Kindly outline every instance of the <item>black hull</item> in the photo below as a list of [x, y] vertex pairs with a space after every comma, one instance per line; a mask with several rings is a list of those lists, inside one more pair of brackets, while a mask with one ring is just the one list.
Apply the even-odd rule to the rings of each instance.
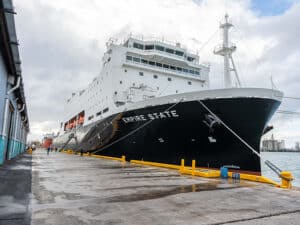
[[[188, 102], [182, 102], [178, 104], [167, 113], [159, 114], [173, 105], [168, 104], [143, 108], [125, 112], [111, 116], [99, 122], [77, 129], [77, 134], [84, 133], [84, 137], [80, 140], [70, 141], [70, 143], [64, 146], [68, 139], [70, 133], [62, 134], [55, 142], [55, 146], [66, 149], [83, 150], [92, 152], [97, 150], [96, 154], [119, 157], [125, 155], [127, 160], [133, 159], [173, 164], [180, 164], [180, 159], [185, 159], [186, 164], [190, 166], [192, 158], [196, 160], [197, 166], [202, 167], [219, 168], [224, 165], [231, 165], [238, 166], [241, 171], [246, 171], [249, 173], [260, 174], [261, 170], [260, 159], [254, 154], [240, 141], [222, 125], [217, 123], [208, 118], [209, 112], [197, 101], [192, 101]], [[260, 140], [267, 122], [281, 103], [273, 99], [253, 98], [240, 97], [242, 98], [235, 98], [201, 100], [203, 103], [234, 131], [256, 150], [259, 152]], [[125, 138], [124, 137], [147, 122], [147, 125]], [[211, 128], [208, 127], [213, 124]]]

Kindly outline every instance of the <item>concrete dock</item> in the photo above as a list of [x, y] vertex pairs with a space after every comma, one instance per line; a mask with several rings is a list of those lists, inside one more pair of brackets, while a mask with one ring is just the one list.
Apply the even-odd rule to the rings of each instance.
[[36, 150], [32, 156], [26, 154], [18, 158], [13, 162], [0, 168], [1, 181], [0, 188], [0, 225], [23, 224], [43, 225], [54, 224], [70, 224], [74, 225], [91, 224], [124, 224], [129, 225], [154, 224], [190, 224], [299, 224], [300, 218], [300, 191], [280, 189], [264, 184], [244, 181], [234, 182], [232, 180], [210, 179], [180, 175], [177, 171], [159, 168], [134, 165], [129, 163], [51, 152], [48, 157], [45, 150]]

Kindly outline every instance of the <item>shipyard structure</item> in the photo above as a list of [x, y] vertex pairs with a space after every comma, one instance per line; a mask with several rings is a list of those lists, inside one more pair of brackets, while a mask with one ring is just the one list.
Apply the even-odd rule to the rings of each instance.
[[29, 124], [26, 104], [24, 90], [21, 68], [21, 64], [18, 47], [18, 43], [15, 26], [14, 15], [15, 15], [12, 0], [0, 0], [0, 52], [1, 50], [0, 59], [0, 165], [4, 163], [7, 160], [11, 159], [25, 151], [25, 145], [29, 128]]

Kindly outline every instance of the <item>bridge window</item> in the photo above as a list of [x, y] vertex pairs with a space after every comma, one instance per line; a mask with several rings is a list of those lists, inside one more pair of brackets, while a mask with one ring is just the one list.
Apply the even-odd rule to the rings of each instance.
[[140, 49], [144, 49], [144, 46], [143, 45], [138, 43], [134, 43], [133, 46], [135, 48]]
[[191, 62], [194, 61], [194, 58], [189, 56], [188, 55], [187, 60]]
[[127, 54], [126, 59], [127, 60], [132, 61], [132, 56], [128, 56]]
[[141, 62], [145, 64], [148, 64], [148, 61], [144, 59], [141, 59]]
[[154, 45], [146, 45], [145, 48], [146, 50], [150, 50], [154, 49]]
[[160, 63], [156, 63], [156, 66], [161, 67], [162, 67], [162, 64]]
[[151, 61], [149, 61], [149, 64], [153, 66], [155, 65], [155, 62]]
[[155, 45], [155, 49], [160, 51], [164, 51], [164, 47], [157, 45]]
[[133, 61], [138, 62], [140, 62], [140, 58], [133, 57]]
[[109, 111], [109, 108], [105, 108], [103, 111], [103, 113], [105, 113]]
[[166, 48], [166, 52], [172, 54], [174, 54], [174, 50], [172, 49]]
[[169, 65], [165, 64], [163, 64], [163, 67], [169, 69]]
[[175, 51], [175, 54], [179, 56], [183, 56], [184, 52], [180, 51]]

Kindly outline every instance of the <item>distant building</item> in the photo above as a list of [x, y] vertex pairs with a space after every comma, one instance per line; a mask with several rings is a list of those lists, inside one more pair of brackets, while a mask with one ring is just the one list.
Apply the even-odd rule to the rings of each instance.
[[272, 134], [271, 139], [264, 139], [262, 142], [262, 149], [260, 150], [265, 151], [281, 151], [285, 150], [285, 141], [283, 140], [278, 140], [274, 139], [274, 137]]
[[295, 145], [295, 149], [296, 151], [300, 151], [300, 143], [298, 142], [296, 142]]
[[0, 46], [0, 122], [0, 166], [6, 160], [12, 159], [17, 155], [25, 151], [26, 145], [27, 135], [29, 131], [29, 124], [26, 104], [20, 63], [21, 64], [18, 47], [18, 42], [16, 34], [14, 18], [14, 8], [11, 0], [0, 0]]

